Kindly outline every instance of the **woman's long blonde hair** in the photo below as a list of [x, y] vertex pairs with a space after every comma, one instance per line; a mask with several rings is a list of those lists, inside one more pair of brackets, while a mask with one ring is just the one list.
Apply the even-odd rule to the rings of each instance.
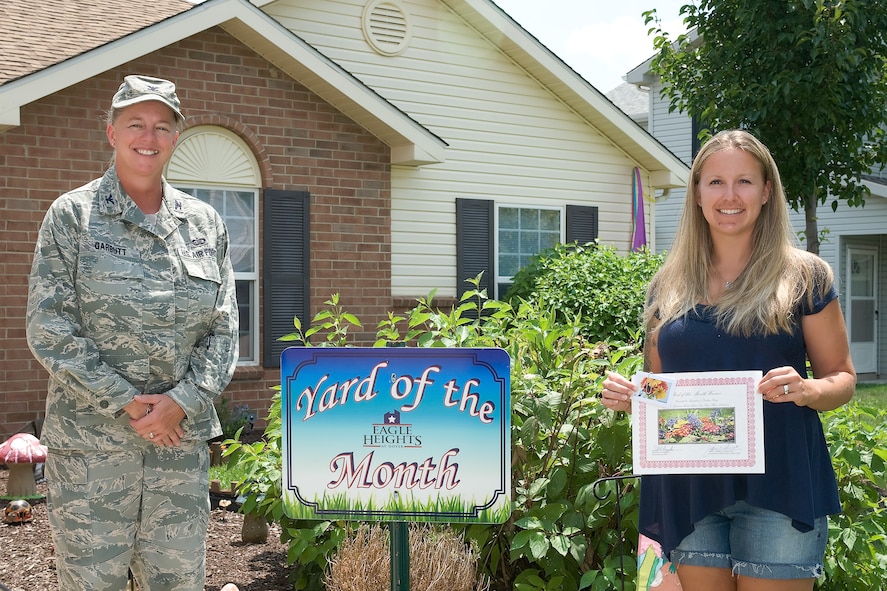
[[719, 132], [702, 147], [693, 162], [683, 210], [674, 242], [663, 266], [650, 283], [644, 317], [648, 335], [653, 335], [663, 325], [695, 310], [696, 306], [708, 300], [708, 282], [713, 246], [709, 225], [697, 203], [701, 169], [712, 154], [730, 148], [740, 149], [751, 155], [760, 163], [765, 182], [771, 183], [770, 198], [762, 208], [753, 231], [751, 256], [746, 267], [723, 293], [714, 308], [718, 324], [731, 334], [747, 336], [754, 334], [766, 335], [792, 331], [798, 303], [805, 294], [811, 306], [815, 282], [822, 291], [831, 287], [833, 280], [831, 269], [820, 258], [801, 250], [789, 220], [788, 206], [776, 163], [766, 146], [748, 132], [741, 130]]

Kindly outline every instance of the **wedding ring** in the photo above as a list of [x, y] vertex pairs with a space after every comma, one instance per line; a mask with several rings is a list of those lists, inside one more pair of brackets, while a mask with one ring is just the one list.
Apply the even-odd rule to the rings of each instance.
[[149, 432], [149, 439], [153, 439], [154, 438], [154, 434], [153, 432]]
[[789, 388], [788, 384], [785, 384], [783, 387], [783, 395], [786, 396], [789, 394]]

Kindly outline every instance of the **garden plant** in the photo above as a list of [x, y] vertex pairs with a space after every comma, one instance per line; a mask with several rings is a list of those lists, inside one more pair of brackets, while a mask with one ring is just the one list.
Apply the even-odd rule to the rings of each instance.
[[[478, 576], [477, 569], [478, 556], [474, 548], [465, 544], [462, 537], [448, 528], [426, 524], [411, 524], [409, 528], [410, 568], [410, 589], [426, 591], [483, 591], [487, 588], [482, 576]], [[326, 591], [390, 591], [390, 543], [388, 530], [379, 524], [361, 524], [350, 531], [330, 562], [329, 573], [325, 580]]]
[[[557, 247], [551, 261], [539, 259], [533, 266], [535, 275], [524, 275], [507, 301], [491, 300], [474, 284], [454, 308], [437, 309], [432, 292], [403, 316], [392, 314], [377, 327], [377, 347], [403, 342], [416, 347], [500, 347], [510, 354], [512, 395], [513, 513], [505, 523], [451, 526], [463, 542], [467, 558], [472, 551], [491, 590], [502, 591], [635, 590], [638, 486], [634, 479], [608, 480], [601, 486], [606, 494], [595, 494], [598, 479], [631, 474], [630, 425], [627, 416], [604, 409], [596, 400], [604, 374], [611, 369], [630, 376], [642, 365], [639, 319], [646, 283], [661, 261], [645, 252], [620, 257], [605, 247]], [[883, 413], [852, 404], [823, 416], [841, 488], [844, 513], [832, 520], [824, 575], [816, 588], [830, 591], [877, 588], [887, 577], [887, 554], [884, 506], [887, 487], [887, 431]], [[352, 524], [334, 521], [296, 521], [285, 516], [281, 499], [281, 419], [279, 390], [270, 408], [263, 440], [249, 444], [228, 440], [227, 454], [234, 454], [245, 475], [241, 488], [244, 512], [256, 512], [280, 524], [294, 570], [293, 589], [322, 591], [337, 551], [349, 538]], [[289, 340], [304, 346], [349, 346], [348, 329], [360, 326], [360, 320], [346, 312], [335, 294], [307, 328], [297, 320]], [[631, 287], [613, 298], [602, 284]], [[584, 276], [581, 282], [558, 272], [564, 267]], [[602, 325], [601, 308], [619, 309]], [[621, 520], [617, 527], [617, 498]]]

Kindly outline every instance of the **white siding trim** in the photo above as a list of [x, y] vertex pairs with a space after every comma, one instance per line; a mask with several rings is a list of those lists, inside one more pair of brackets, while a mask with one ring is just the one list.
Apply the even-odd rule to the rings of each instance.
[[[533, 207], [563, 207], [566, 203], [599, 206], [599, 239], [627, 252], [631, 241], [632, 176], [636, 163], [573, 110], [438, 0], [402, 1], [411, 16], [413, 27], [411, 45], [397, 57], [383, 57], [370, 49], [359, 30], [364, 1], [315, 2], [310, 0], [287, 0], [267, 6], [277, 20], [350, 71], [448, 143], [447, 161], [417, 170], [396, 166], [392, 170], [392, 291], [395, 298], [424, 295], [436, 288], [441, 297], [456, 295], [455, 198], [473, 198]], [[648, 171], [642, 173], [645, 188], [651, 185]], [[652, 220], [648, 203], [645, 220]]]

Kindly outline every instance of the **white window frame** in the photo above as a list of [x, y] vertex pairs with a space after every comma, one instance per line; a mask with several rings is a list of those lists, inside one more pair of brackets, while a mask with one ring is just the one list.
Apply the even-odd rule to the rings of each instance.
[[[259, 365], [259, 343], [260, 339], [259, 326], [259, 244], [258, 235], [259, 224], [258, 219], [259, 193], [258, 189], [248, 189], [236, 187], [226, 187], [215, 185], [205, 185], [190, 182], [188, 186], [182, 186], [176, 187], [191, 194], [190, 189], [233, 192], [242, 194], [247, 193], [252, 194], [252, 210], [254, 214], [251, 223], [251, 231], [253, 239], [253, 254], [251, 264], [252, 271], [237, 271], [235, 267], [234, 277], [236, 282], [248, 284], [251, 305], [249, 338], [247, 342], [252, 345], [248, 349], [244, 347], [242, 337], [238, 364], [245, 365]], [[219, 212], [229, 227], [229, 237], [231, 225], [225, 212]], [[233, 241], [230, 246], [234, 246]]]
[[494, 261], [496, 282], [495, 283], [495, 293], [491, 297], [501, 298], [505, 293], [499, 293], [499, 286], [505, 284], [511, 284], [513, 281], [513, 276], [505, 276], [500, 273], [500, 211], [503, 209], [517, 209], [537, 211], [557, 211], [559, 216], [559, 233], [558, 242], [563, 243], [566, 229], [566, 211], [564, 206], [552, 206], [506, 203], [496, 203], [494, 209], [494, 214], [495, 218], [494, 227], [495, 236], [494, 243]]
[[235, 282], [248, 282], [251, 302], [248, 348], [241, 347], [238, 365], [247, 366], [259, 366], [261, 337], [259, 309], [259, 251], [261, 247], [259, 236], [259, 194], [262, 186], [261, 173], [255, 156], [245, 141], [232, 131], [215, 125], [199, 125], [186, 130], [179, 136], [176, 148], [165, 170], [166, 178], [172, 185], [184, 189], [219, 190], [253, 194], [253, 217], [252, 230], [254, 243], [252, 272], [235, 272]]

